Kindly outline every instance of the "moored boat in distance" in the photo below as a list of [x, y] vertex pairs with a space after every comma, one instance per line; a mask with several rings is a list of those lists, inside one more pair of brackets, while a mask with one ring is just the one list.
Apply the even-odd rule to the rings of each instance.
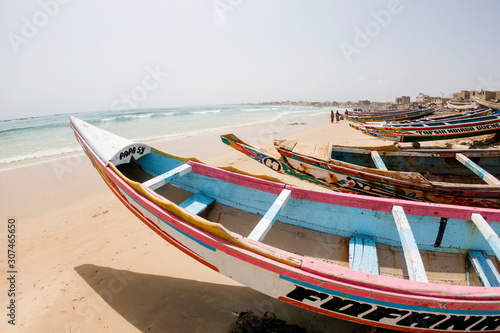
[[435, 109], [433, 108], [425, 108], [421, 109], [415, 109], [391, 111], [380, 111], [357, 113], [349, 113], [346, 118], [351, 121], [360, 123], [378, 121], [398, 121], [421, 118], [428, 116], [434, 113]]
[[500, 114], [493, 114], [485, 116], [434, 122], [421, 124], [415, 123], [408, 126], [404, 125], [398, 126], [373, 126], [369, 124], [348, 124], [353, 128], [360, 131], [364, 134], [387, 140], [398, 142], [416, 142], [454, 139], [492, 134], [496, 133], [500, 131]]
[[427, 117], [418, 119], [402, 121], [397, 121], [389, 122], [385, 121], [381, 122], [365, 122], [362, 126], [375, 127], [393, 127], [398, 128], [411, 127], [416, 125], [419, 126], [432, 123], [441, 122], [447, 122], [445, 121], [464, 119], [489, 115], [491, 115], [493, 112], [491, 108], [484, 108], [479, 110], [467, 111], [460, 113], [456, 113], [443, 115], [432, 117]]
[[474, 109], [478, 107], [478, 105], [474, 102], [454, 102], [448, 101], [447, 104], [448, 108], [461, 110]]
[[372, 326], [411, 332], [455, 332], [475, 331], [494, 332], [500, 329], [500, 293], [498, 273], [500, 250], [500, 210], [441, 205], [336, 193], [317, 192], [237, 172], [213, 167], [192, 159], [181, 158], [164, 153], [147, 145], [123, 139], [72, 117], [71, 124], [77, 139], [94, 166], [109, 188], [134, 215], [168, 242], [206, 266], [267, 295], [311, 311]]
[[454, 149], [402, 151], [393, 146], [388, 149], [368, 149], [320, 144], [301, 143], [294, 140], [275, 140], [275, 148], [279, 155], [244, 142], [233, 134], [220, 136], [224, 143], [278, 172], [289, 175], [325, 187], [347, 193], [355, 193], [411, 200], [469, 206], [500, 208], [500, 171], [500, 150], [483, 149], [479, 150], [458, 150]]
[[495, 110], [500, 110], [500, 102], [496, 101], [488, 101], [478, 97], [473, 97], [474, 99], [477, 103], [486, 107], [489, 107]]

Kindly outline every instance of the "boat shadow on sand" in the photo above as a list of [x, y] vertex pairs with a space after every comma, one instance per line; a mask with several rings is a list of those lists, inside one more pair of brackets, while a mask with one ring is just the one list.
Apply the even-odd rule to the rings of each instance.
[[[74, 267], [75, 270], [96, 293], [96, 299], [93, 303], [95, 307], [102, 309], [108, 303], [116, 312], [142, 332], [227, 332], [236, 320], [236, 316], [241, 312], [251, 311], [260, 317], [267, 311], [275, 313], [277, 318], [304, 328], [310, 328], [314, 332], [334, 332], [367, 333], [395, 332], [343, 321], [304, 310], [269, 297], [246, 287], [233, 286], [164, 276], [145, 274], [89, 264]], [[257, 332], [250, 329], [243, 332]], [[93, 308], [89, 305], [89, 312]]]

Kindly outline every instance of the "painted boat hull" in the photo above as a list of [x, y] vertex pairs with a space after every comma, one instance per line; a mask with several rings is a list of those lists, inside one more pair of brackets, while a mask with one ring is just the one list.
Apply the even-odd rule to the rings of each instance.
[[[269, 152], [250, 145], [230, 133], [221, 137], [223, 142], [244, 154], [276, 171], [331, 189], [346, 193], [354, 193], [410, 200], [466, 206], [500, 208], [500, 186], [476, 185], [467, 186], [463, 184], [439, 183], [429, 181], [417, 172], [384, 171], [336, 160], [327, 161], [296, 153], [276, 146], [279, 156], [271, 156]], [[443, 162], [439, 165], [428, 165], [429, 172], [440, 172], [446, 175], [446, 170], [452, 172], [450, 168], [453, 164]], [[498, 174], [499, 170], [494, 166], [497, 159], [498, 151], [489, 163], [488, 168]], [[460, 169], [467, 170], [464, 166], [456, 161], [455, 173]], [[454, 153], [441, 153], [436, 155], [446, 156], [453, 159]], [[464, 172], [463, 178], [472, 176]]]
[[486, 107], [489, 107], [495, 110], [500, 110], [500, 103], [499, 103], [488, 101], [485, 100], [477, 97], [474, 97], [474, 99], [477, 103]]
[[[342, 319], [373, 326], [411, 332], [464, 332], [480, 330], [491, 332], [500, 330], [500, 288], [471, 287], [418, 282], [365, 273], [329, 264], [311, 257], [302, 256], [273, 247], [224, 230], [217, 224], [189, 214], [164, 198], [145, 189], [141, 184], [129, 181], [111, 162], [102, 159], [102, 155], [92, 145], [103, 141], [88, 142], [79, 126], [72, 124], [76, 137], [94, 166], [107, 185], [116, 196], [133, 214], [165, 240], [206, 266], [258, 291], [288, 303], [316, 312]], [[235, 194], [251, 192], [245, 201], [249, 206], [262, 198], [289, 188], [292, 192], [291, 216], [299, 217], [310, 216], [319, 220], [325, 219], [325, 215], [318, 212], [330, 207], [346, 212], [352, 210], [355, 215], [361, 217], [377, 207], [378, 213], [372, 216], [377, 219], [389, 214], [392, 206], [397, 202], [414, 217], [421, 213], [423, 220], [435, 220], [434, 210], [439, 211], [439, 215], [449, 217], [451, 232], [460, 219], [467, 218], [474, 212], [481, 213], [498, 232], [500, 228], [500, 213], [494, 210], [463, 209], [449, 206], [434, 206], [339, 194], [332, 194], [310, 191], [216, 168], [191, 160], [181, 159], [154, 151], [149, 162], [159, 163], [165, 159], [174, 164], [188, 164], [193, 171], [186, 176], [192, 186], [200, 186], [207, 194], [218, 195], [217, 200], [235, 200]], [[118, 151], [115, 156], [143, 158], [144, 146], [137, 144]], [[488, 248], [477, 240], [469, 239], [469, 246], [480, 249]], [[331, 224], [345, 225], [345, 221], [332, 220]], [[359, 219], [352, 216], [352, 223], [356, 224]], [[234, 192], [235, 187], [246, 192]], [[391, 233], [385, 230], [386, 237], [391, 237]], [[373, 232], [381, 226], [373, 226]], [[360, 226], [371, 227], [365, 223]], [[454, 236], [450, 241], [457, 241]]]
[[448, 108], [461, 110], [474, 109], [478, 107], [476, 103], [475, 102], [467, 103], [448, 102], [447, 103]]
[[391, 127], [400, 128], [409, 127], [417, 125], [428, 124], [432, 124], [438, 122], [443, 122], [455, 120], [466, 119], [474, 117], [480, 117], [484, 116], [491, 115], [493, 112], [491, 108], [484, 108], [484, 109], [455, 114], [433, 117], [414, 120], [401, 121], [391, 122], [367, 122], [363, 124], [363, 126], [370, 127]]
[[393, 113], [383, 113], [379, 114], [375, 113], [358, 115], [354, 114], [347, 117], [349, 121], [360, 122], [387, 121], [398, 121], [414, 119], [425, 117], [430, 115], [434, 113], [434, 109], [424, 109], [422, 110], [415, 110], [405, 111]]
[[349, 124], [353, 128], [359, 130], [364, 134], [396, 142], [413, 142], [430, 141], [454, 139], [492, 134], [500, 132], [500, 115], [493, 115], [489, 116], [460, 120], [453, 120], [448, 123], [440, 124], [435, 123], [427, 126], [401, 127], [368, 126]]

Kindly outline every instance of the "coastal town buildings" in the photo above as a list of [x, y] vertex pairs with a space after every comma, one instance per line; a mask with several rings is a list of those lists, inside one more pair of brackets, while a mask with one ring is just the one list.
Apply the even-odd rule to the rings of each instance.
[[473, 91], [464, 90], [452, 94], [452, 98], [445, 98], [443, 93], [439, 96], [432, 96], [422, 93], [417, 94], [415, 101], [412, 101], [410, 96], [404, 96], [396, 97], [394, 102], [377, 102], [366, 100], [340, 102], [336, 101], [312, 102], [300, 100], [298, 101], [278, 101], [258, 103], [260, 105], [291, 105], [304, 106], [321, 107], [344, 108], [386, 109], [392, 109], [415, 108], [421, 105], [433, 107], [446, 107], [448, 101], [463, 102], [474, 101], [473, 97], [478, 97], [482, 99], [493, 101], [500, 100], [500, 91], [471, 90]]

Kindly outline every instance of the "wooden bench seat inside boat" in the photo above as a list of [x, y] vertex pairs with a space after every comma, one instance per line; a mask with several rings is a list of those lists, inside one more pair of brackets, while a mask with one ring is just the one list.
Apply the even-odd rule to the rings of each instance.
[[168, 183], [174, 179], [182, 176], [192, 171], [192, 167], [186, 163], [180, 166], [151, 179], [141, 184], [154, 190]]
[[[484, 251], [469, 251], [468, 255], [468, 259], [467, 263], [469, 267], [467, 269], [467, 285], [477, 285], [489, 287], [500, 287], [500, 276], [493, 262], [489, 257]], [[470, 265], [474, 269], [475, 275], [470, 269]]]
[[374, 239], [370, 237], [355, 236], [351, 237], [349, 245], [349, 267], [358, 271], [374, 274], [379, 274], [379, 267], [377, 255], [376, 244]]
[[273, 204], [266, 213], [256, 226], [252, 231], [248, 237], [253, 240], [261, 242], [267, 234], [271, 228], [274, 222], [279, 215], [282, 209], [285, 205], [291, 196], [291, 190], [284, 189], [277, 198]]
[[200, 193], [196, 193], [190, 197], [186, 200], [179, 204], [179, 207], [183, 208], [196, 215], [200, 214], [201, 213], [211, 204], [215, 201], [214, 199], [206, 196]]

